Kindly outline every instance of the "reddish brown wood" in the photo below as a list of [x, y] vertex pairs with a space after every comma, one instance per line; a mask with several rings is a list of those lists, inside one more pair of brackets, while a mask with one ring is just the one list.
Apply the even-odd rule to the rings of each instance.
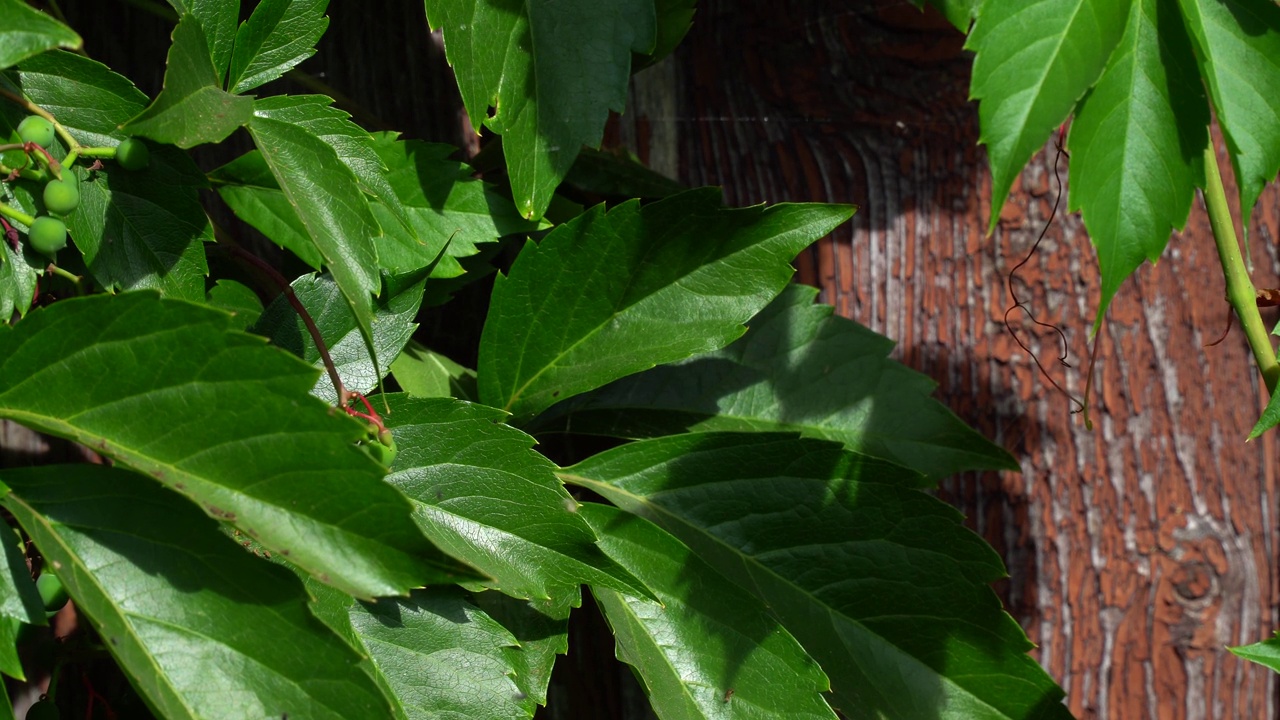
[[[1263, 639], [1277, 626], [1276, 434], [1244, 443], [1264, 396], [1240, 331], [1215, 348], [1202, 348], [1221, 333], [1226, 314], [1222, 276], [1203, 210], [1198, 202], [1186, 232], [1175, 235], [1160, 265], [1143, 267], [1117, 296], [1101, 335], [1090, 432], [1004, 329], [1007, 271], [1027, 254], [1056, 198], [1051, 151], [1036, 157], [1019, 180], [991, 238], [986, 235], [990, 188], [973, 105], [966, 100], [970, 59], [962, 50], [963, 37], [937, 16], [898, 1], [789, 0], [757, 4], [704, 0], [688, 42], [670, 62], [641, 75], [621, 135], [654, 164], [691, 184], [721, 184], [730, 204], [811, 200], [858, 203], [856, 220], [798, 260], [801, 278], [822, 286], [824, 302], [898, 341], [898, 358], [938, 380], [940, 399], [1020, 458], [1024, 472], [960, 476], [945, 483], [943, 493], [1005, 557], [1012, 577], [997, 590], [1039, 648], [1036, 655], [1067, 691], [1069, 706], [1081, 718], [1276, 718], [1276, 683], [1271, 672], [1235, 659], [1223, 647]], [[1078, 217], [1060, 214], [1034, 258], [1019, 272], [1019, 289], [1042, 319], [1061, 324], [1070, 342], [1072, 369], [1055, 367], [1056, 337], [1043, 332], [1028, 343], [1070, 392], [1081, 394], [1098, 286], [1095, 255]], [[1280, 199], [1274, 187], [1264, 194], [1253, 239], [1256, 283], [1274, 288], [1280, 268], [1273, 238], [1280, 223]]]

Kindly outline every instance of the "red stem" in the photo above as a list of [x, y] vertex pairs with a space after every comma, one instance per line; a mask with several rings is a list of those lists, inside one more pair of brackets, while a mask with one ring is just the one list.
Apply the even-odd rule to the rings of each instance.
[[286, 278], [273, 267], [260, 258], [235, 245], [226, 244], [222, 246], [237, 257], [253, 265], [265, 273], [271, 280], [277, 284], [288, 301], [303, 321], [318, 351], [338, 397], [339, 406], [346, 408], [352, 396], [359, 396], [347, 390], [343, 384], [320, 332], [312, 317], [297, 297]]

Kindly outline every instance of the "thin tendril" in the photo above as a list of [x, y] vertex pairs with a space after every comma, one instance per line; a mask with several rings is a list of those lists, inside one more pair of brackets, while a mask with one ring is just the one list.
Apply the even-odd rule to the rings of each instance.
[[[1056, 153], [1053, 167], [1054, 177], [1058, 188], [1051, 212], [1035, 242], [1025, 257], [1008, 272], [1008, 293], [1013, 304], [1006, 309], [1003, 320], [1008, 332], [1018, 344], [1030, 357], [1043, 377], [1059, 392], [1078, 408], [1071, 412], [1087, 412], [1086, 404], [1073, 396], [1050, 375], [1038, 357], [1020, 337], [1009, 320], [1011, 314], [1020, 309], [1035, 326], [1050, 329], [1058, 334], [1061, 345], [1061, 351], [1058, 357], [1059, 363], [1067, 368], [1072, 366], [1067, 362], [1068, 354], [1068, 343], [1064, 332], [1055, 324], [1040, 321], [1027, 304], [1018, 297], [1015, 287], [1015, 278], [1019, 270], [1031, 260], [1057, 215], [1063, 193], [1063, 185], [1059, 170], [1059, 163], [1064, 156], [1070, 157], [1064, 148], [1065, 125], [1060, 131], [1055, 145]], [[1092, 379], [1090, 371], [1090, 383]]]

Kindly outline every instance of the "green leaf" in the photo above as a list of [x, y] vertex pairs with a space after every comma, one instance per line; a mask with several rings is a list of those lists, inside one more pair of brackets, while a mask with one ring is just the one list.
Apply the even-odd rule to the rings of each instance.
[[1226, 648], [1237, 656], [1269, 668], [1280, 673], [1280, 633], [1276, 633], [1274, 637], [1249, 645]]
[[205, 181], [188, 156], [174, 148], [163, 146], [151, 150], [151, 162], [145, 170], [134, 172], [121, 171], [89, 174], [82, 168], [74, 169], [80, 180], [81, 205], [67, 219], [68, 228], [91, 273], [105, 287], [121, 290], [153, 289], [171, 297], [201, 302], [205, 296], [205, 276], [208, 272], [203, 244], [213, 240], [213, 231], [196, 194]]
[[442, 717], [475, 720], [533, 717], [534, 701], [515, 683], [513, 659], [518, 641], [506, 629], [466, 600], [465, 594], [453, 587], [414, 591], [408, 600], [382, 599], [374, 603], [356, 603], [350, 609], [350, 623], [409, 720], [435, 720]]
[[1180, 0], [1183, 17], [1197, 47], [1201, 73], [1210, 95], [1232, 162], [1238, 185], [1246, 230], [1262, 188], [1275, 177], [1280, 169], [1280, 8], [1267, 0]]
[[461, 268], [454, 259], [475, 255], [477, 244], [494, 242], [504, 235], [528, 232], [549, 227], [549, 223], [528, 221], [521, 217], [510, 200], [504, 197], [490, 184], [471, 177], [473, 170], [467, 164], [448, 158], [457, 151], [452, 146], [415, 141], [399, 142], [391, 134], [378, 135], [373, 147], [381, 161], [388, 168], [387, 179], [393, 189], [395, 206], [388, 208], [407, 225], [400, 231], [394, 231], [388, 222], [381, 223], [388, 233], [378, 242], [379, 258], [383, 268], [393, 272], [407, 272], [425, 267], [438, 258], [442, 249], [447, 256], [432, 275], [443, 278], [461, 273]]
[[51, 17], [30, 7], [22, 0], [0, 0], [0, 70], [14, 65], [28, 58], [56, 48], [79, 49], [83, 42], [75, 32]]
[[[20, 623], [35, 625], [46, 625], [46, 619], [42, 601], [30, 574], [19, 535], [5, 523], [0, 523], [0, 544], [3, 548], [4, 569], [0, 571], [0, 672], [20, 680], [26, 679], [16, 648], [16, 635]], [[0, 495], [0, 504], [8, 494], [7, 487]]]
[[[253, 336], [230, 330], [231, 316], [211, 308], [157, 298], [152, 292], [68, 299], [32, 313], [12, 328], [0, 328], [0, 416], [33, 428], [80, 442], [185, 494], [213, 516], [233, 524], [267, 548], [339, 588], [363, 597], [402, 593], [425, 582], [454, 582], [464, 570], [434, 550], [415, 528], [406, 499], [382, 481], [380, 466], [353, 444], [364, 436], [364, 426], [329, 409], [307, 393], [316, 381], [316, 369]], [[110, 382], [103, 382], [103, 368], [111, 368]]]
[[636, 66], [631, 69], [633, 73], [657, 63], [672, 53], [688, 32], [694, 19], [697, 0], [655, 0], [656, 35], [653, 49], [645, 53], [642, 58], [632, 58]]
[[[296, 296], [309, 312], [317, 326], [346, 389], [366, 394], [378, 386], [380, 367], [384, 373], [418, 327], [413, 321], [422, 300], [423, 283], [422, 279], [398, 293], [381, 298], [376, 304], [373, 321], [373, 337], [377, 363], [372, 360], [355, 318], [332, 277], [309, 274], [300, 277], [291, 284]], [[270, 338], [275, 345], [291, 352], [317, 368], [324, 369], [323, 361], [302, 319], [282, 294], [272, 302], [252, 331]], [[331, 404], [337, 404], [338, 398], [330, 378], [324, 373], [316, 382], [310, 393]]]
[[987, 584], [1006, 575], [999, 558], [981, 538], [964, 528], [957, 510], [914, 488], [919, 479], [902, 468], [842, 450], [837, 444], [786, 436], [752, 433], [684, 435], [634, 443], [602, 453], [561, 472], [561, 478], [599, 493], [623, 509], [649, 519], [684, 542], [703, 561], [756, 595], [830, 676], [835, 708], [851, 717], [915, 717], [964, 720], [1071, 717], [1060, 701], [1064, 694], [1026, 653], [1032, 646]]
[[595, 544], [595, 535], [577, 512], [577, 504], [556, 477], [552, 463], [531, 450], [534, 439], [501, 422], [505, 414], [497, 409], [450, 399], [416, 399], [401, 395], [384, 396], [392, 411], [385, 418], [399, 450], [386, 481], [406, 494], [415, 503], [415, 516], [423, 532], [441, 548], [494, 578], [491, 585], [516, 598], [549, 598], [554, 589], [588, 582], [648, 596], [642, 584], [602, 553]]
[[0, 243], [4, 243], [0, 263], [0, 321], [8, 321], [16, 311], [21, 316], [25, 316], [32, 304], [39, 277], [48, 263], [47, 259], [37, 255], [24, 244], [21, 251], [15, 251], [6, 239], [0, 233]]
[[681, 184], [646, 167], [636, 156], [622, 149], [608, 151], [584, 149], [565, 178], [565, 183], [580, 190], [601, 195], [629, 198], [663, 198], [686, 190]]
[[887, 357], [895, 343], [850, 320], [835, 316], [830, 306], [812, 304], [818, 290], [793, 284], [749, 323], [749, 332], [726, 348], [626, 378], [553, 409], [530, 430], [544, 425], [569, 426], [577, 433], [643, 437], [692, 431], [795, 431], [805, 436], [842, 442], [847, 449], [894, 462], [935, 479], [970, 469], [1018, 469], [1016, 460], [960, 421], [950, 410], [930, 397], [937, 383]]
[[[279, 186], [294, 209], [351, 307], [367, 342], [372, 343], [373, 296], [380, 288], [375, 239], [381, 232], [353, 172], [342, 160], [334, 146], [314, 133], [291, 113], [289, 121], [276, 119], [265, 114], [256, 114], [247, 127]], [[310, 112], [313, 120], [322, 120], [329, 114], [326, 108], [313, 104], [297, 107], [302, 112]]]
[[727, 580], [675, 538], [648, 521], [607, 506], [585, 503], [580, 510], [596, 532], [603, 550], [653, 588], [660, 603], [628, 596], [609, 589], [592, 589], [616, 637], [618, 658], [634, 667], [643, 682], [655, 712], [662, 718], [745, 718], [760, 719], [837, 718], [820, 694], [830, 689], [826, 675], [786, 630], [771, 617], [762, 602]]
[[248, 21], [241, 25], [236, 35], [227, 84], [232, 93], [243, 93], [276, 79], [314, 54], [316, 43], [326, 30], [329, 20], [324, 14], [329, 0], [263, 0], [255, 8]]
[[219, 85], [226, 71], [232, 53], [239, 13], [240, 0], [167, 0], [179, 17], [189, 14], [197, 18], [207, 40], [207, 53], [213, 66], [215, 67]]
[[291, 252], [317, 271], [323, 266], [324, 260], [287, 196], [283, 192], [259, 151], [253, 150], [210, 173], [209, 177], [214, 182], [220, 196], [238, 217], [264, 234], [268, 239]]
[[481, 339], [478, 372], [481, 400], [525, 419], [555, 403], [638, 371], [722, 347], [744, 333], [744, 323], [781, 291], [794, 271], [788, 263], [804, 248], [853, 215], [851, 206], [809, 204], [723, 209], [718, 189], [708, 188], [683, 193], [642, 207], [636, 200], [607, 211], [600, 205], [552, 231], [539, 245], [527, 244], [506, 277], [498, 277]]
[[[110, 290], [155, 289], [169, 296], [202, 302], [205, 293], [204, 277], [208, 272], [202, 243], [212, 240], [213, 233], [197, 192], [207, 185], [202, 174], [186, 154], [170, 147], [151, 147], [151, 162], [145, 170], [130, 172], [117, 169], [89, 174], [79, 165], [74, 169], [80, 180], [81, 206], [67, 218], [68, 229], [95, 280]], [[118, 126], [144, 108], [147, 99], [131, 82], [96, 62], [65, 52], [50, 52], [23, 62], [16, 77], [24, 93], [39, 105], [57, 108], [58, 119], [80, 143], [90, 146], [114, 146], [124, 137]]]
[[12, 702], [8, 695], [7, 691], [5, 687], [5, 683], [0, 682], [0, 720], [17, 720], [14, 711]]
[[1280, 424], [1280, 392], [1276, 392], [1271, 394], [1270, 398], [1266, 407], [1248, 437], [1249, 441], [1260, 436], [1266, 431]]
[[207, 294], [207, 303], [230, 313], [235, 317], [232, 327], [238, 330], [244, 330], [253, 325], [262, 314], [263, 308], [261, 301], [254, 291], [241, 283], [227, 279], [220, 279]]
[[126, 123], [122, 129], [128, 134], [139, 135], [183, 148], [190, 148], [200, 144], [220, 142], [251, 118], [254, 104], [252, 99], [228, 94], [220, 88], [221, 74], [209, 57], [209, 47], [199, 21], [194, 15], [183, 15], [173, 32], [173, 41], [168, 57], [163, 90], [150, 106]]
[[609, 110], [623, 111], [630, 74], [631, 54], [652, 52], [657, 37], [653, 0], [621, 0], [609, 3], [579, 0], [551, 3], [531, 3], [520, 0], [426, 0], [426, 11], [432, 29], [443, 29], [447, 60], [454, 68], [462, 98], [475, 130], [483, 122], [504, 137], [504, 152], [517, 205], [525, 218], [541, 217], [555, 189], [571, 167], [581, 145], [599, 147]]
[[1131, 0], [1038, 0], [1032, 3], [1010, 2], [985, 2], [965, 46], [975, 52], [970, 97], [979, 100], [980, 142], [987, 145], [992, 174], [992, 199], [989, 231], [993, 231], [1012, 184], [1032, 155], [1042, 147], [1048, 135], [1068, 117], [1075, 105], [1099, 77], [1123, 31]]
[[1095, 322], [1096, 331], [1118, 286], [1145, 260], [1157, 261], [1174, 230], [1184, 227], [1197, 184], [1203, 185], [1203, 150], [1208, 140], [1208, 110], [1190, 42], [1180, 18], [1176, 0], [1133, 0], [1131, 14], [1124, 34], [1099, 81], [1080, 106], [1071, 125], [1068, 146], [1071, 150], [1069, 211], [1083, 210], [1083, 219], [1098, 252], [1101, 275], [1101, 298]]
[[547, 705], [547, 691], [556, 656], [568, 653], [568, 620], [571, 609], [581, 605], [581, 594], [578, 586], [553, 590], [550, 600], [519, 600], [495, 591], [480, 592], [473, 597], [476, 605], [510, 632], [516, 638], [518, 645], [508, 656], [515, 671], [514, 679], [522, 692], [541, 705]]
[[475, 371], [465, 367], [415, 341], [411, 340], [391, 365], [392, 374], [401, 389], [413, 397], [426, 398], [444, 398], [449, 397], [465, 400], [474, 400], [476, 396]]
[[26, 529], [83, 614], [88, 616], [108, 649], [158, 715], [175, 720], [181, 718], [301, 717], [362, 720], [386, 715], [387, 704], [371, 681], [357, 667], [359, 656], [309, 614], [304, 586], [287, 569], [256, 559], [219, 531], [216, 523], [185, 500], [142, 477], [117, 468], [85, 464], [4, 471], [13, 493], [0, 501]]
[[395, 196], [386, 179], [387, 170], [374, 148], [375, 137], [351, 121], [348, 113], [332, 106], [332, 99], [323, 95], [303, 95], [289, 96], [281, 95], [257, 99], [253, 110], [256, 116], [289, 123], [298, 126], [326, 143], [335, 150], [342, 163], [348, 167], [366, 191], [386, 201]]

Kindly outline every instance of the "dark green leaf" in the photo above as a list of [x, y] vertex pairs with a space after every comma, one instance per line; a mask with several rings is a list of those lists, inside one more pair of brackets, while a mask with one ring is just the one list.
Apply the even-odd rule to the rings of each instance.
[[601, 205], [552, 231], [539, 245], [527, 244], [506, 277], [498, 277], [482, 336], [477, 372], [482, 401], [525, 419], [562, 400], [639, 371], [722, 347], [744, 333], [744, 324], [784, 288], [793, 271], [788, 262], [804, 248], [853, 215], [852, 206], [806, 204], [730, 209], [721, 206], [719, 190], [705, 187], [642, 206], [633, 200], [606, 212]]
[[523, 216], [533, 218], [543, 215], [555, 189], [570, 168], [581, 146], [599, 146], [609, 109], [620, 112], [624, 109], [632, 53], [648, 53], [654, 49], [656, 32], [653, 0], [620, 0], [609, 3], [581, 0], [551, 3], [529, 3], [522, 0], [426, 0], [427, 15], [432, 29], [443, 29], [447, 59], [455, 71], [464, 104], [476, 130], [483, 122], [504, 137], [504, 151], [518, 208]]
[[[697, 0], [655, 0], [656, 32], [656, 39], [653, 49], [645, 54], [641, 68], [654, 64], [668, 56], [679, 44], [688, 32], [693, 22]], [[633, 71], [641, 69], [637, 67]]]
[[463, 272], [456, 259], [475, 255], [477, 244], [492, 242], [505, 235], [547, 228], [549, 223], [528, 221], [521, 217], [512, 203], [489, 184], [472, 177], [472, 168], [448, 157], [457, 151], [452, 146], [415, 141], [399, 142], [390, 134], [381, 134], [373, 148], [388, 169], [387, 179], [393, 189], [395, 199], [386, 211], [403, 223], [381, 222], [387, 234], [379, 241], [379, 261], [385, 269], [396, 273], [417, 270], [437, 260], [442, 249], [446, 252], [433, 272], [433, 277], [453, 277]]
[[652, 587], [661, 604], [600, 588], [592, 588], [615, 634], [618, 658], [633, 666], [644, 683], [655, 712], [663, 719], [740, 718], [763, 719], [837, 718], [820, 694], [830, 689], [826, 675], [786, 630], [773, 619], [759, 600], [721, 576], [674, 537], [648, 521], [607, 506], [584, 503], [580, 511], [594, 529], [605, 552]]
[[114, 145], [125, 136], [118, 127], [146, 107], [148, 98], [126, 78], [113, 72], [102, 64], [69, 52], [50, 52], [32, 58], [19, 65], [16, 81], [23, 93], [38, 105], [55, 108], [58, 121], [82, 144], [92, 146]]
[[392, 374], [401, 389], [413, 397], [426, 398], [442, 398], [449, 397], [465, 400], [474, 400], [476, 396], [475, 372], [420, 344], [411, 340], [391, 365]]
[[1119, 285], [1145, 260], [1157, 261], [1173, 232], [1185, 224], [1197, 184], [1203, 184], [1202, 154], [1208, 140], [1209, 109], [1195, 67], [1195, 59], [1175, 0], [1134, 0], [1125, 33], [1097, 84], [1082, 103], [1071, 126], [1068, 144], [1071, 151], [1069, 211], [1083, 210], [1083, 219], [1097, 250], [1101, 274], [1101, 298], [1095, 322], [1096, 331]]
[[501, 422], [505, 414], [497, 409], [450, 399], [419, 399], [392, 394], [385, 398], [392, 410], [385, 418], [400, 449], [386, 482], [404, 492], [415, 504], [415, 516], [423, 532], [441, 548], [493, 577], [493, 586], [514, 597], [548, 598], [555, 589], [587, 582], [647, 596], [644, 586], [600, 551], [590, 528], [577, 513], [577, 504], [554, 475], [554, 465], [531, 449], [534, 439]]
[[263, 0], [255, 8], [249, 20], [241, 25], [236, 35], [227, 84], [232, 93], [243, 93], [279, 77], [314, 54], [315, 44], [324, 33], [329, 21], [324, 14], [329, 0]]
[[887, 357], [894, 342], [848, 319], [833, 316], [831, 306], [812, 304], [818, 290], [793, 284], [750, 322], [747, 334], [724, 349], [622, 379], [598, 391], [576, 398], [553, 410], [538, 423], [570, 424], [574, 432], [644, 437], [690, 431], [795, 431], [805, 436], [841, 442], [850, 450], [892, 461], [936, 479], [968, 469], [1018, 469], [1015, 459], [961, 422], [948, 408], [929, 397], [937, 385], [926, 377]]
[[541, 705], [547, 705], [547, 690], [556, 656], [568, 653], [568, 620], [571, 609], [581, 605], [580, 587], [575, 586], [551, 591], [552, 597], [546, 600], [519, 600], [495, 591], [480, 592], [474, 598], [476, 605], [513, 634], [519, 644], [515, 651], [508, 654], [515, 672], [514, 678], [521, 691]]
[[147, 474], [193, 499], [212, 516], [232, 523], [269, 549], [337, 587], [363, 597], [402, 593], [425, 582], [457, 581], [461, 568], [435, 551], [415, 528], [406, 499], [381, 480], [381, 467], [352, 443], [364, 436], [364, 427], [308, 395], [318, 375], [314, 368], [250, 335], [230, 330], [231, 316], [207, 307], [160, 299], [153, 292], [68, 299], [30, 314], [13, 328], [0, 327], [0, 415], [38, 430], [72, 439]]
[[757, 596], [830, 675], [835, 708], [852, 717], [912, 717], [964, 720], [1071, 717], [1060, 701], [1063, 693], [1026, 653], [1032, 646], [987, 584], [1005, 576], [1000, 559], [981, 538], [964, 528], [957, 510], [911, 486], [918, 482], [908, 470], [842, 450], [837, 444], [780, 435], [750, 433], [684, 435], [632, 443], [596, 456], [561, 472], [561, 478], [599, 493], [622, 508], [653, 521], [685, 543], [703, 561]]
[[359, 656], [309, 614], [304, 586], [287, 569], [258, 560], [220, 532], [216, 523], [185, 500], [142, 477], [117, 468], [87, 465], [49, 466], [4, 472], [13, 492], [1, 501], [26, 529], [46, 559], [46, 571], [54, 571], [137, 688], [163, 718], [304, 717], [361, 720], [387, 715], [387, 703], [358, 666]]
[[209, 56], [209, 46], [199, 20], [194, 15], [183, 15], [173, 34], [173, 43], [169, 51], [163, 90], [151, 105], [124, 125], [123, 131], [186, 148], [202, 144], [220, 142], [251, 118], [254, 104], [252, 99], [228, 94], [220, 88], [221, 76]]
[[1276, 636], [1250, 645], [1226, 648], [1232, 653], [1247, 660], [1260, 664], [1280, 673], [1280, 633], [1276, 633]]
[[256, 322], [263, 310], [261, 301], [255, 292], [247, 286], [233, 280], [220, 279], [207, 294], [208, 304], [231, 313], [235, 318], [231, 327], [238, 330], [245, 330]]
[[79, 36], [69, 28], [47, 15], [32, 8], [22, 0], [0, 0], [0, 70], [13, 65], [25, 59], [55, 48], [75, 49], [80, 47], [82, 42]]
[[12, 703], [5, 687], [5, 683], [0, 682], [0, 720], [16, 720], [13, 709]]
[[[366, 340], [372, 342], [372, 297], [380, 288], [375, 238], [381, 233], [355, 176], [332, 145], [292, 118], [290, 122], [256, 114], [248, 126], [257, 146], [289, 203], [294, 208], [329, 270], [351, 306]], [[298, 109], [311, 112], [314, 119], [320, 120], [327, 116], [327, 108], [309, 104]]]
[[196, 194], [205, 181], [186, 155], [172, 147], [154, 147], [146, 170], [87, 173], [81, 167], [74, 170], [80, 177], [80, 206], [67, 219], [67, 226], [92, 275], [106, 287], [121, 290], [154, 289], [168, 296], [195, 301], [204, 300], [207, 268], [203, 244], [212, 240], [212, 229]]
[[[421, 302], [423, 284], [422, 280], [396, 294], [390, 294], [376, 302], [373, 323], [373, 338], [378, 360], [376, 365], [371, 359], [355, 318], [331, 277], [308, 274], [291, 283], [295, 294], [313, 318], [346, 389], [366, 394], [378, 386], [380, 367], [384, 373], [418, 327], [413, 321]], [[290, 351], [317, 368], [324, 369], [322, 359], [303, 321], [285, 297], [281, 294], [266, 310], [252, 331], [269, 337], [275, 345]], [[331, 404], [336, 404], [338, 398], [328, 374], [320, 376], [311, 390], [312, 394]]]
[[16, 312], [24, 316], [31, 306], [39, 277], [48, 263], [47, 259], [37, 255], [24, 244], [21, 251], [15, 251], [6, 239], [0, 233], [0, 240], [3, 244], [3, 256], [0, 260], [0, 322], [6, 322]]
[[[0, 523], [0, 544], [3, 548], [4, 566], [0, 573], [0, 672], [20, 680], [26, 679], [15, 645], [19, 624], [42, 625], [46, 624], [45, 612], [28, 567], [18, 533], [5, 523]], [[0, 486], [0, 503], [9, 492], [8, 487]]]
[[990, 227], [993, 231], [1013, 181], [1033, 154], [1041, 148], [1049, 134], [1067, 118], [1078, 101], [1101, 74], [1124, 29], [1131, 0], [1043, 0], [1035, 3], [993, 2], [984, 4], [965, 46], [976, 53], [969, 96], [979, 101], [980, 141], [987, 146], [992, 172], [992, 194]]
[[515, 682], [513, 660], [518, 642], [507, 630], [466, 600], [465, 594], [453, 587], [414, 591], [408, 600], [383, 599], [373, 603], [355, 603], [350, 610], [350, 623], [409, 720], [436, 720], [440, 718], [479, 720], [532, 717], [535, 703]]
[[207, 42], [207, 53], [214, 68], [220, 87], [232, 54], [239, 14], [240, 0], [167, 0], [180, 17], [189, 13], [198, 19]]
[[1213, 102], [1216, 116], [1225, 138], [1239, 187], [1240, 201], [1246, 230], [1255, 205], [1264, 185], [1275, 178], [1280, 167], [1280, 7], [1268, 0], [1180, 0], [1183, 17], [1197, 47], [1201, 73]]
[[252, 226], [278, 245], [289, 250], [317, 271], [323, 266], [324, 260], [297, 213], [275, 179], [260, 152], [253, 150], [212, 172], [209, 177], [216, 185], [219, 195], [239, 218]]
[[644, 166], [635, 156], [623, 150], [615, 151], [604, 151], [584, 148], [563, 182], [580, 190], [601, 195], [631, 198], [663, 198], [686, 190], [681, 184]]

